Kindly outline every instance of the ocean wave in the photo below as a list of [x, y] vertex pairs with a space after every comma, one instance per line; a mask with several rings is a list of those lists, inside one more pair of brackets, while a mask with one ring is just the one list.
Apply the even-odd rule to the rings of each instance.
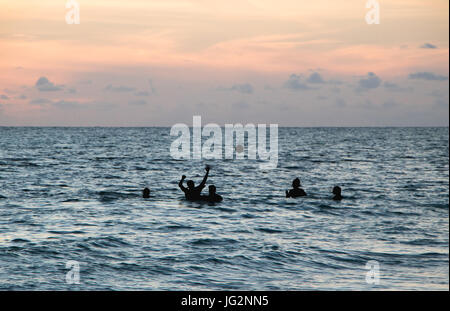
[[130, 246], [130, 244], [124, 240], [120, 238], [111, 236], [106, 236], [108, 237], [90, 237], [84, 240], [84, 243], [86, 243], [91, 246], [99, 248], [108, 248], [113, 247], [111, 248], [119, 247]]
[[134, 198], [138, 198], [140, 194], [136, 193], [127, 193], [116, 191], [100, 191], [96, 193], [99, 197], [99, 200], [103, 202], [109, 202], [118, 200], [123, 199]]
[[263, 227], [259, 227], [261, 228], [256, 228], [256, 230], [264, 233], [275, 234], [279, 233], [283, 233], [285, 231], [278, 229]]
[[237, 240], [229, 238], [216, 239], [208, 238], [204, 238], [200, 239], [195, 239], [190, 241], [189, 244], [193, 245], [194, 246], [226, 246], [239, 243]]

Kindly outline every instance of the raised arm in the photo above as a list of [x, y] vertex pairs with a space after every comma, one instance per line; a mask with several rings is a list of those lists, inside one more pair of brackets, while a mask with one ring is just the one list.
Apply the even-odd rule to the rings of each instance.
[[206, 184], [207, 179], [209, 174], [209, 170], [210, 170], [209, 166], [206, 166], [205, 171], [206, 169], [206, 173], [202, 181], [199, 186], [199, 188], [204, 188]]
[[179, 184], [178, 184], [180, 188], [183, 192], [186, 192], [187, 189], [183, 186], [183, 183], [186, 177], [184, 174], [179, 182]]

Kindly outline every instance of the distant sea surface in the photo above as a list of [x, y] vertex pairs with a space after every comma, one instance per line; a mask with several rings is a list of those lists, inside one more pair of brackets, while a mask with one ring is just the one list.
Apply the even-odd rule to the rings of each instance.
[[[170, 137], [170, 128], [0, 128], [0, 290], [449, 290], [449, 128], [279, 128], [279, 161], [277, 170], [260, 170], [256, 160], [173, 160], [168, 152], [174, 137]], [[187, 202], [177, 185], [183, 173], [198, 184], [203, 177], [205, 163], [212, 167], [207, 185], [215, 184], [224, 201], [215, 205]], [[308, 198], [286, 199], [285, 193], [295, 177], [300, 177]], [[66, 283], [67, 261], [77, 261], [80, 265], [80, 285]], [[368, 262], [379, 264], [379, 284], [371, 284], [372, 276]], [[344, 199], [339, 202], [331, 200], [333, 185], [342, 186]], [[141, 192], [145, 186], [151, 187], [151, 199], [142, 199]]]

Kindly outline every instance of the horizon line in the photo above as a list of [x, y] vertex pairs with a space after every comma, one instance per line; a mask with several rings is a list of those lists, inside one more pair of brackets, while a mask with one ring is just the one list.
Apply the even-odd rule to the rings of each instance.
[[[14, 125], [0, 125], [0, 128], [170, 128], [173, 126], [148, 125], [150, 126], [121, 126], [99, 125], [79, 125], [81, 126], [73, 125]], [[278, 125], [279, 128], [449, 128], [449, 125], [370, 125], [364, 126], [360, 125], [352, 126], [328, 126], [324, 125], [314, 126], [300, 126], [284, 125], [282, 126]], [[244, 124], [238, 122], [236, 123], [230, 123], [233, 124]], [[193, 128], [193, 126], [188, 126], [189, 128]], [[270, 126], [270, 123], [265, 124]], [[223, 126], [219, 126], [222, 128]]]

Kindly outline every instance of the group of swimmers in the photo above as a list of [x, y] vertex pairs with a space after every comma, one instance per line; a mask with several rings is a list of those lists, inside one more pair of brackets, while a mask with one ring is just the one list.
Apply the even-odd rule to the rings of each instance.
[[216, 193], [216, 187], [213, 185], [208, 186], [209, 192], [208, 196], [202, 196], [201, 193], [206, 184], [207, 179], [209, 175], [210, 167], [206, 165], [206, 173], [202, 181], [199, 186], [195, 187], [193, 180], [188, 180], [186, 184], [187, 184], [188, 188], [184, 187], [183, 183], [187, 176], [183, 175], [178, 185], [180, 189], [184, 192], [186, 199], [190, 201], [205, 201], [214, 203], [215, 202], [220, 202], [224, 199]]
[[[206, 185], [206, 182], [209, 175], [210, 167], [206, 165], [206, 173], [202, 181], [199, 186], [195, 186], [195, 184], [192, 180], [188, 180], [186, 184], [187, 184], [187, 189], [183, 184], [187, 176], [183, 175], [178, 185], [180, 189], [184, 192], [186, 199], [190, 201], [204, 201], [214, 203], [221, 202], [224, 198], [216, 193], [216, 188], [213, 184], [209, 186], [209, 193], [207, 196], [201, 195], [201, 191], [203, 190]], [[150, 189], [146, 187], [143, 191], [143, 198], [150, 198]]]
[[[213, 184], [209, 186], [209, 193], [207, 196], [201, 195], [201, 191], [204, 189], [209, 175], [210, 167], [206, 165], [205, 169], [206, 173], [200, 185], [196, 187], [194, 181], [190, 180], [187, 181], [187, 189], [183, 184], [187, 176], [183, 175], [178, 185], [180, 189], [184, 192], [186, 199], [190, 201], [202, 201], [214, 203], [221, 202], [224, 198], [216, 193], [216, 188]], [[292, 190], [286, 190], [286, 198], [294, 198], [307, 196], [306, 192], [301, 188], [301, 183], [299, 178], [295, 178], [292, 184]], [[342, 200], [341, 189], [339, 186], [335, 186], [332, 192], [334, 195], [333, 200]], [[146, 187], [143, 191], [143, 198], [150, 198], [150, 189]]]
[[[299, 178], [295, 178], [292, 183], [292, 185], [293, 189], [289, 190], [286, 190], [286, 198], [293, 198], [307, 196], [306, 192], [301, 188], [301, 183]], [[339, 186], [335, 186], [332, 191], [334, 195], [333, 200], [342, 200], [341, 189]]]

